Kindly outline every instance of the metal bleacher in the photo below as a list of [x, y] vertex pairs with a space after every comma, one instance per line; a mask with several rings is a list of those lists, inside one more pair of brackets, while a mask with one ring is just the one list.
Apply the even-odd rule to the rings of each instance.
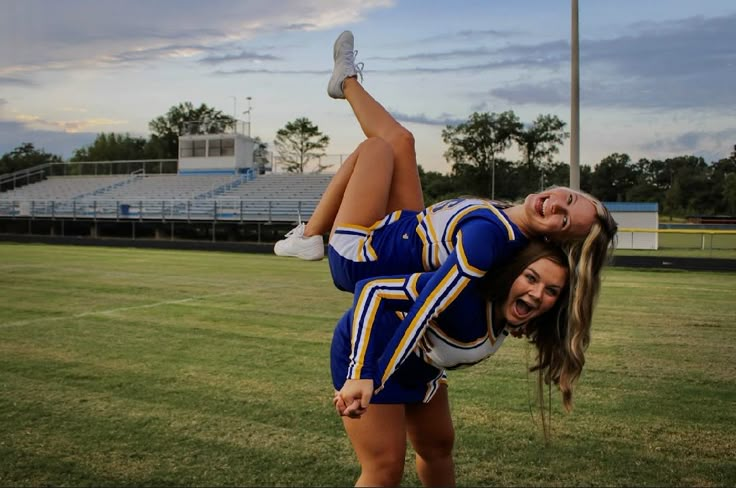
[[49, 177], [48, 179], [29, 185], [5, 192], [0, 193], [0, 197], [4, 200], [62, 200], [78, 198], [102, 188], [126, 181], [129, 177], [128, 175], [116, 175], [112, 176], [86, 176], [64, 177]]
[[251, 174], [182, 175], [166, 174], [153, 175], [131, 174], [108, 176], [75, 176], [53, 177], [12, 190], [0, 193], [0, 216], [27, 216], [31, 217], [160, 220], [216, 220], [276, 222], [291, 222], [309, 219], [332, 176], [328, 174], [266, 174], [255, 177]]

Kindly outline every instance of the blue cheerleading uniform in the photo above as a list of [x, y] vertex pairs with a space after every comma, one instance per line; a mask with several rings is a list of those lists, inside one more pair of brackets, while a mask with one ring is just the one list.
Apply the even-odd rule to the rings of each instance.
[[529, 241], [500, 208], [496, 208], [489, 200], [458, 198], [437, 203], [420, 212], [406, 211], [395, 211], [369, 227], [347, 225], [336, 228], [329, 242], [328, 256], [331, 273], [336, 286], [343, 291], [353, 291], [357, 282], [363, 279], [392, 274], [405, 274], [442, 269], [448, 261], [460, 266], [460, 270], [465, 276], [480, 277], [494, 264], [504, 261]]
[[[484, 298], [477, 288], [477, 281], [471, 282], [460, 296], [445, 307], [441, 313], [417, 314], [415, 309], [424, 293], [436, 291], [438, 271], [401, 276], [382, 277], [358, 282], [353, 306], [338, 322], [333, 338], [331, 358], [333, 386], [339, 390], [347, 379], [372, 379], [376, 390], [371, 403], [428, 403], [441, 383], [446, 383], [446, 370], [470, 366], [485, 359], [497, 351], [510, 331], [507, 327], [493, 323], [493, 304]], [[417, 321], [416, 316], [427, 316], [427, 321]]]

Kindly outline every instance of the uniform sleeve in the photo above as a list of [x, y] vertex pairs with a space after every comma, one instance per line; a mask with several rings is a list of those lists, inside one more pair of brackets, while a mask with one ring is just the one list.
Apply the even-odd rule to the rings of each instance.
[[408, 312], [418, 296], [422, 286], [429, 281], [432, 272], [376, 278], [360, 281], [356, 284], [353, 307], [353, 316], [351, 336], [351, 353], [347, 379], [374, 379], [376, 361], [383, 351], [387, 342], [394, 334], [401, 322], [396, 312]]
[[376, 363], [376, 370], [373, 376], [376, 388], [380, 388], [413, 350], [431, 320], [435, 318], [461, 294], [472, 280], [480, 278], [496, 263], [506, 259], [509, 253], [508, 239], [504, 231], [495, 222], [483, 219], [473, 219], [465, 222], [457, 234], [454, 250], [440, 268], [429, 275], [426, 283], [421, 289], [409, 311], [385, 347]]

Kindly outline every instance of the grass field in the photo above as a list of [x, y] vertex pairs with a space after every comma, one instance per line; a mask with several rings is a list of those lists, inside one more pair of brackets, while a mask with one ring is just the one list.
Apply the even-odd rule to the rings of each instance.
[[[736, 234], [709, 234], [687, 233], [661, 232], [658, 237], [659, 250], [642, 250], [616, 249], [616, 255], [662, 256], [677, 257], [693, 257], [716, 258], [736, 259]], [[619, 242], [625, 241], [629, 237], [619, 234]]]
[[[351, 297], [332, 288], [326, 262], [310, 263], [268, 256], [207, 252], [0, 244], [0, 486], [230, 486], [277, 485], [344, 486], [353, 484], [359, 469], [332, 405], [328, 355], [332, 327]], [[606, 273], [586, 369], [576, 394], [573, 414], [563, 414], [553, 391], [553, 441], [545, 446], [538, 422], [532, 420], [528, 399], [535, 380], [524, 371], [532, 352], [521, 340], [509, 340], [495, 357], [471, 369], [450, 372], [450, 393], [457, 435], [456, 454], [458, 484], [468, 486], [736, 486], [736, 274], [610, 269]], [[410, 456], [404, 485], [418, 485]]]

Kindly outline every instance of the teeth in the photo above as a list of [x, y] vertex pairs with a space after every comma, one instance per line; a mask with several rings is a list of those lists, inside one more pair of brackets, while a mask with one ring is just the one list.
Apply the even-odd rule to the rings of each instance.
[[544, 205], [546, 201], [546, 199], [544, 198], [540, 198], [535, 206], [535, 210], [542, 216], [544, 216]]

